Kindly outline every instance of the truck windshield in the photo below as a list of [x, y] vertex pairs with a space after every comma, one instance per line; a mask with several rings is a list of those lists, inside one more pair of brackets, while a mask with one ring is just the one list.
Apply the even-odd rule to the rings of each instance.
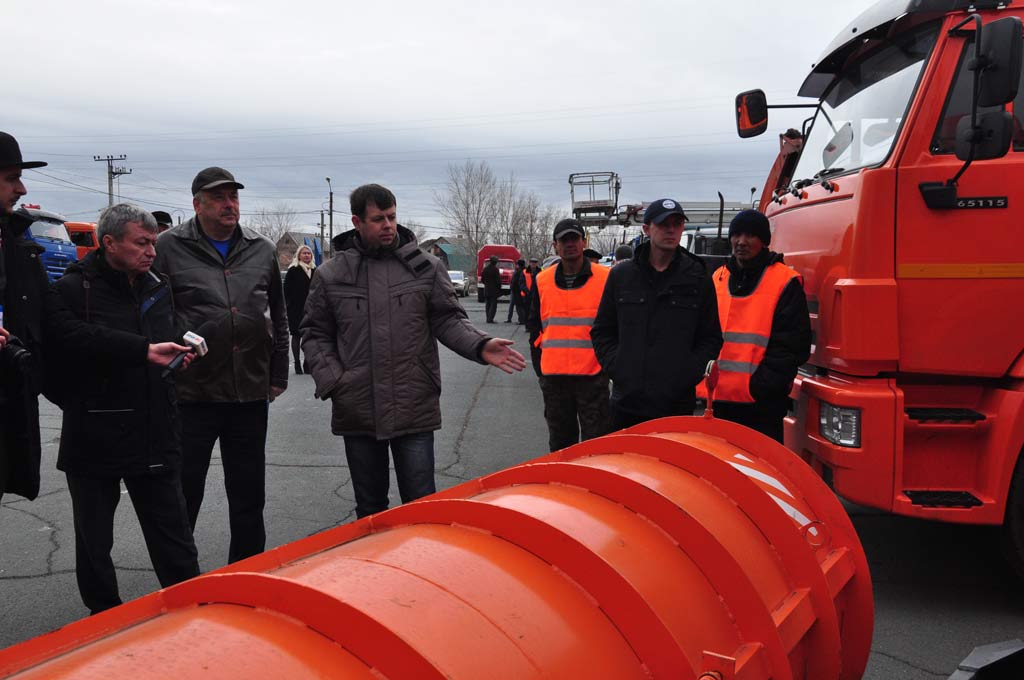
[[64, 223], [40, 219], [33, 222], [30, 227], [32, 235], [37, 238], [42, 237], [62, 241], [68, 241], [68, 235]]
[[807, 179], [854, 170], [881, 163], [889, 155], [917, 85], [921, 71], [936, 41], [940, 24], [933, 22], [898, 36], [847, 67], [835, 81], [820, 102], [821, 106], [812, 123], [794, 178]]

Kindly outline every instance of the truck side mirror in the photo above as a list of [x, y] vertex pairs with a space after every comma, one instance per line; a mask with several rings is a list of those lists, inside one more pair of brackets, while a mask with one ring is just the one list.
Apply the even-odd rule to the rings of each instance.
[[1006, 111], [998, 110], [979, 115], [977, 128], [973, 127], [969, 117], [961, 118], [957, 125], [955, 151], [957, 158], [964, 161], [975, 160], [987, 160], [1004, 157], [1008, 152], [1012, 141], [1013, 123], [1012, 115]]
[[756, 137], [766, 131], [768, 123], [768, 107], [764, 90], [757, 89], [740, 93], [735, 99], [735, 106], [738, 136], [742, 138]]
[[972, 68], [980, 70], [981, 81], [978, 96], [978, 103], [980, 107], [1000, 106], [1013, 101], [1017, 94], [1021, 71], [1022, 55], [1022, 23], [1020, 17], [1005, 17], [985, 25], [981, 37], [980, 50], [981, 54], [980, 63], [972, 64]]

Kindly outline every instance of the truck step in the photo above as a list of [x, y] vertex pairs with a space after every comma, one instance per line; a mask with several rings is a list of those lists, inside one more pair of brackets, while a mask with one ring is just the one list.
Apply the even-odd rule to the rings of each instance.
[[966, 491], [938, 490], [904, 490], [903, 493], [911, 499], [912, 504], [925, 507], [979, 507], [984, 503], [971, 493]]
[[986, 420], [986, 415], [970, 409], [964, 408], [909, 407], [904, 410], [910, 419], [921, 422], [950, 423], [974, 423]]

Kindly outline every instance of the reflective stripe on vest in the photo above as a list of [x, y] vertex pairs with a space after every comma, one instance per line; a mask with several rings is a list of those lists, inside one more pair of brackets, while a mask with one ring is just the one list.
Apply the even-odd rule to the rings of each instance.
[[542, 349], [541, 362], [541, 372], [545, 375], [596, 375], [601, 369], [593, 349], [590, 332], [610, 269], [602, 267], [591, 266], [591, 275], [583, 286], [567, 290], [559, 288], [555, 282], [556, 265], [537, 274], [535, 281], [539, 298], [542, 331], [535, 343]]
[[[754, 291], [749, 296], [733, 297], [729, 291], [730, 272], [723, 265], [712, 276], [716, 290], [718, 308], [724, 343], [718, 359], [719, 379], [714, 396], [715, 401], [754, 403], [749, 387], [751, 377], [763, 359], [769, 342], [775, 309], [783, 291], [792, 279], [800, 277], [793, 269], [777, 261], [765, 269]], [[698, 389], [698, 396], [706, 397], [706, 389]]]

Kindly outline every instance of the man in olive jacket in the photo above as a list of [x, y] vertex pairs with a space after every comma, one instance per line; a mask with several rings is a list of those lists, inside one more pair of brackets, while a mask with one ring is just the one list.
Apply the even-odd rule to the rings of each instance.
[[238, 190], [244, 188], [227, 170], [214, 166], [200, 171], [192, 183], [194, 218], [159, 235], [156, 268], [168, 276], [175, 297], [178, 325], [184, 330], [199, 332], [208, 343], [208, 354], [177, 381], [183, 430], [184, 462], [182, 479], [192, 528], [198, 519], [214, 443], [219, 439], [228, 501], [231, 536], [228, 560], [232, 562], [260, 553], [265, 549], [265, 449], [269, 400], [281, 395], [288, 386], [288, 324], [275, 245], [260, 234], [240, 226]]
[[303, 352], [308, 359], [318, 398], [332, 400], [332, 433], [343, 436], [359, 518], [388, 508], [389, 467], [388, 448], [392, 451], [402, 503], [434, 493], [434, 431], [442, 427], [439, 399], [441, 388], [437, 340], [467, 359], [494, 365], [509, 373], [524, 369], [524, 357], [511, 349], [512, 341], [489, 337], [472, 326], [459, 302], [443, 264], [435, 257], [421, 251], [412, 232], [397, 224], [396, 199], [387, 188], [375, 184], [360, 186], [350, 195], [353, 229], [334, 238], [336, 256], [318, 269], [310, 290], [301, 327]]
[[180, 426], [175, 405], [173, 376], [163, 377], [163, 369], [186, 347], [171, 341], [181, 335], [175, 326], [172, 296], [166, 280], [151, 269], [158, 226], [151, 214], [135, 206], [121, 203], [103, 211], [96, 230], [101, 246], [81, 262], [72, 264], [47, 297], [45, 328], [49, 359], [77, 376], [61, 387], [63, 418], [57, 467], [66, 473], [74, 517], [76, 576], [82, 599], [93, 615], [121, 603], [111, 554], [114, 519], [123, 480], [134, 507], [159, 581], [164, 588], [199, 574], [198, 563], [180, 480], [181, 449]]

